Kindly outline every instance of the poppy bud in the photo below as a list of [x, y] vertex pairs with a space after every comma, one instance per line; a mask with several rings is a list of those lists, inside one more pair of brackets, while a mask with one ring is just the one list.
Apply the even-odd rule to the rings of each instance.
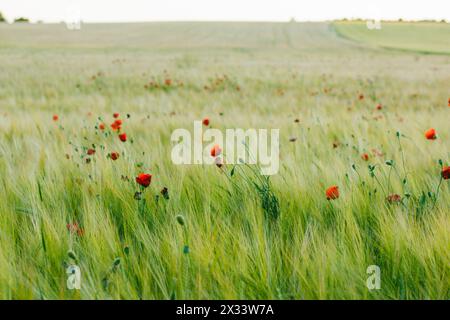
[[120, 258], [116, 258], [113, 263], [114, 268], [115, 267], [119, 266], [121, 261]]
[[119, 158], [119, 153], [117, 152], [111, 152], [110, 154], [110, 158], [115, 161], [116, 160]]
[[169, 194], [168, 189], [169, 188], [165, 187], [161, 190], [160, 194], [161, 192], [161, 194], [164, 198], [164, 199], [168, 200], [169, 198]]
[[67, 252], [69, 258], [73, 259], [73, 260], [77, 261], [77, 257], [75, 253], [71, 250], [69, 252], [68, 250], [68, 254]]
[[185, 224], [185, 220], [183, 216], [181, 215], [177, 215], [176, 218], [177, 222], [182, 226], [186, 225]]

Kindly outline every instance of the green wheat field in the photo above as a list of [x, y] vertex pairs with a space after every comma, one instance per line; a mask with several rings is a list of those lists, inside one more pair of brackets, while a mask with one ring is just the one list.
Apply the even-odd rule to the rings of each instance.
[[[450, 299], [450, 188], [448, 174], [450, 147], [450, 24], [440, 23], [382, 23], [382, 30], [369, 30], [363, 22], [303, 23], [176, 22], [123, 24], [83, 24], [80, 31], [69, 31], [64, 24], [0, 24], [0, 299]], [[280, 128], [280, 171], [274, 176], [261, 176], [256, 167], [249, 165], [174, 165], [171, 160], [171, 133], [179, 127], [192, 131], [194, 121], [209, 118], [209, 128]], [[67, 288], [67, 268], [76, 265], [81, 270], [80, 290]], [[373, 264], [380, 267], [380, 288], [369, 289], [367, 268]], [[152, 174], [151, 184], [145, 189], [135, 181], [139, 173]], [[327, 199], [326, 189], [337, 185], [340, 196]], [[121, 119], [120, 131], [110, 127], [115, 120]], [[123, 143], [118, 135], [125, 133], [127, 138]], [[424, 136], [432, 128], [436, 134]]]

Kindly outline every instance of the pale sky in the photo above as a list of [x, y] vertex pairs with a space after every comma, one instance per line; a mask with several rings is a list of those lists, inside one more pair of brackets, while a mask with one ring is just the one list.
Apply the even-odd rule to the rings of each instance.
[[78, 17], [85, 22], [105, 22], [199, 20], [212, 21], [212, 20], [285, 21], [292, 17], [299, 21], [313, 21], [345, 18], [396, 19], [401, 18], [410, 20], [425, 19], [445, 19], [450, 22], [450, 0], [0, 0], [0, 11], [9, 20], [22, 16], [29, 18], [33, 21], [42, 20], [48, 22], [57, 22], [71, 20]]

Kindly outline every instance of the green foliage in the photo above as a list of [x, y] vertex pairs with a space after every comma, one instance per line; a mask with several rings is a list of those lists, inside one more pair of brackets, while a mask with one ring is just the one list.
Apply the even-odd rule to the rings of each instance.
[[20, 17], [15, 19], [14, 18], [14, 23], [28, 23], [29, 21], [29, 19], [24, 17]]

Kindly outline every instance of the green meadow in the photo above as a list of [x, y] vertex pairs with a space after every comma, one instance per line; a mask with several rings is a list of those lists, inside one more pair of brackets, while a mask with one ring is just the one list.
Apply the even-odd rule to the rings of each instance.
[[381, 21], [381, 29], [369, 31], [365, 22], [340, 22], [334, 24], [335, 30], [342, 36], [371, 46], [404, 51], [410, 51], [425, 54], [437, 54], [450, 55], [450, 23], [420, 22], [385, 22]]
[[[450, 181], [444, 178], [443, 169], [449, 165], [450, 29], [448, 24], [382, 23], [382, 30], [370, 30], [358, 23], [201, 23], [83, 24], [80, 31], [69, 31], [64, 24], [0, 24], [0, 299], [449, 299], [450, 293]], [[194, 121], [208, 118], [210, 129], [249, 128], [280, 129], [280, 169], [276, 175], [264, 176], [253, 165], [174, 165], [171, 159], [171, 133], [179, 127], [192, 131]], [[77, 266], [81, 273], [79, 291], [67, 287], [69, 266]], [[367, 267], [375, 265], [380, 268], [380, 288], [369, 289]], [[151, 184], [144, 189], [134, 179], [141, 173], [152, 174]], [[128, 136], [124, 143], [110, 125], [117, 119], [122, 120], [120, 131]], [[337, 185], [340, 195], [327, 200], [326, 189]], [[436, 139], [426, 139], [425, 132], [433, 127]]]

